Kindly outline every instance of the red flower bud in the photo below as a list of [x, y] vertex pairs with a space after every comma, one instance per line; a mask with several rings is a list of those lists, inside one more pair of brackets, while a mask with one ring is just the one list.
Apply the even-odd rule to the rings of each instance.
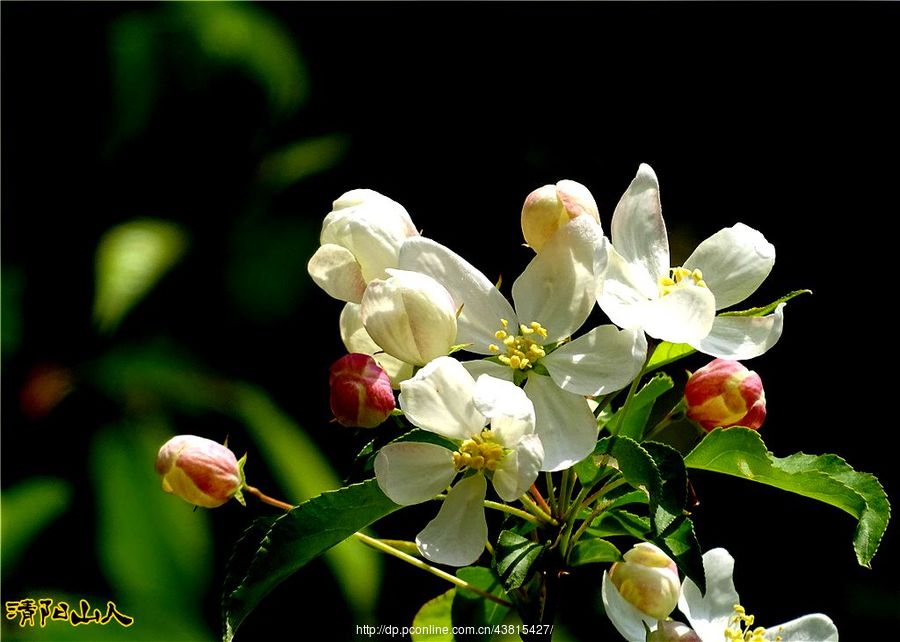
[[742, 426], [756, 430], [762, 425], [766, 415], [766, 407], [765, 396], [761, 379], [754, 371], [749, 370], [739, 362], [717, 358], [691, 375], [685, 387], [685, 399], [687, 407], [687, 417], [699, 423], [703, 429], [709, 431], [716, 427]]
[[339, 424], [350, 427], [374, 428], [382, 423], [395, 408], [395, 401], [389, 376], [375, 361], [371, 356], [358, 353], [351, 353], [341, 358], [332, 365], [330, 371], [330, 407]]
[[162, 477], [162, 488], [166, 492], [175, 494], [192, 504], [208, 508], [218, 507], [233, 497], [244, 503], [240, 491], [243, 485], [243, 477], [240, 464], [232, 451], [225, 446], [208, 439], [192, 435], [179, 435], [171, 439], [161, 447], [155, 464], [156, 470]]

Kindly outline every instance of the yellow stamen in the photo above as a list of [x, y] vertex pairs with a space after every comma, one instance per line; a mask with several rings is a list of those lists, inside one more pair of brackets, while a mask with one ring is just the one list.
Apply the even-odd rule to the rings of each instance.
[[707, 287], [700, 269], [689, 270], [683, 267], [670, 268], [668, 274], [658, 277], [659, 296], [664, 296], [671, 293], [676, 289], [692, 285], [705, 288]]
[[[501, 319], [501, 329], [496, 332], [494, 336], [501, 341], [506, 349], [506, 355], [497, 355], [500, 362], [516, 370], [526, 370], [532, 367], [540, 359], [546, 356], [546, 352], [539, 342], [548, 337], [548, 332], [538, 321], [532, 321], [529, 325], [519, 324], [519, 334], [512, 335], [507, 332], [510, 323], [505, 319]], [[494, 353], [500, 353], [500, 347], [491, 344], [488, 349]]]
[[480, 434], [466, 440], [460, 445], [459, 450], [453, 453], [453, 462], [457, 471], [461, 471], [466, 468], [470, 468], [474, 470], [486, 470], [494, 471], [497, 467], [505, 454], [503, 447], [499, 444], [493, 441], [493, 436], [489, 430], [485, 430]]

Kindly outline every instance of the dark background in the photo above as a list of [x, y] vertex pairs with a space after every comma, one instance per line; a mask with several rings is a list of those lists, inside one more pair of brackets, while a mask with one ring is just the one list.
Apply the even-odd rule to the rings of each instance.
[[[336, 325], [341, 305], [313, 287], [305, 272], [322, 219], [341, 192], [357, 187], [372, 187], [405, 205], [419, 228], [509, 285], [529, 259], [517, 223], [522, 200], [534, 188], [569, 177], [591, 188], [606, 229], [616, 202], [642, 161], [657, 171], [676, 266], [702, 238], [739, 221], [761, 230], [778, 250], [774, 272], [749, 303], [761, 305], [795, 288], [815, 291], [787, 305], [784, 337], [772, 351], [748, 364], [764, 377], [769, 415], [762, 436], [775, 454], [837, 452], [858, 470], [873, 472], [895, 496], [895, 290], [897, 152], [896, 41], [900, 12], [896, 4], [674, 4], [512, 3], [180, 5], [4, 2], [2, 8], [3, 489], [37, 476], [63, 480], [68, 489], [60, 516], [34, 537], [12, 567], [4, 556], [3, 601], [42, 591], [115, 599], [144, 621], [143, 602], [127, 599], [100, 551], [104, 504], [96, 435], [164, 416], [163, 434], [194, 432], [249, 451], [256, 485], [279, 490], [242, 424], [216, 411], [186, 411], [116, 384], [121, 372], [103, 365], [131, 349], [147, 356], [176, 354], [216, 377], [256, 384], [319, 445], [342, 477], [363, 437], [328, 424], [327, 366], [343, 352]], [[695, 518], [702, 547], [725, 546], [737, 559], [737, 586], [744, 604], [766, 626], [817, 610], [829, 614], [848, 641], [899, 625], [896, 528], [890, 527], [871, 571], [857, 566], [851, 546], [854, 520], [829, 506], [740, 481], [697, 474], [694, 484], [701, 501]], [[409, 624], [419, 605], [448, 587], [388, 559], [377, 614], [362, 622], [345, 605], [327, 567], [318, 563], [278, 588], [237, 639], [273, 634], [307, 637], [311, 619], [325, 619], [334, 639], [352, 639], [355, 623]], [[109, 227], [142, 216], [177, 222], [191, 239], [185, 257], [110, 335], [96, 332], [91, 320], [96, 242]], [[231, 545], [251, 518], [269, 511], [253, 503], [246, 511], [233, 504], [211, 512], [210, 577], [196, 613], [207, 638], [218, 632], [218, 594]], [[616, 639], [595, 606], [600, 569], [593, 578], [572, 579], [562, 617], [573, 639]], [[282, 180], [271, 176], [270, 154], [298, 140], [327, 142]], [[37, 366], [63, 373], [73, 390], [34, 409], [27, 405]], [[409, 538], [430, 518], [426, 510], [386, 521], [380, 535]], [[233, 50], [215, 48], [216, 10], [229, 13]], [[297, 61], [293, 93], [283, 87], [277, 70], [280, 55]], [[249, 63], [240, 56], [258, 47], [270, 56]], [[283, 37], [288, 49], [271, 48], [270, 35]], [[88, 640], [87, 628], [58, 634]], [[143, 55], [122, 43], [150, 43]], [[264, 30], [242, 32], [243, 18]], [[132, 466], [148, 473], [153, 457]], [[160, 639], [151, 626], [139, 639]], [[684, 367], [704, 364], [696, 355]]]

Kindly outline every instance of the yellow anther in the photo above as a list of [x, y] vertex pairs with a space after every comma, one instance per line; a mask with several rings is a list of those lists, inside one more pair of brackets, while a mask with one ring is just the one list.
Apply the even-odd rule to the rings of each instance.
[[668, 274], [663, 275], [658, 278], [659, 295], [664, 296], [679, 288], [691, 285], [706, 288], [707, 286], [704, 280], [701, 270], [697, 269], [692, 270], [682, 267], [670, 268]]
[[487, 469], [492, 471], [496, 469], [505, 454], [503, 447], [493, 441], [493, 436], [489, 430], [485, 430], [480, 434], [464, 441], [453, 455], [454, 466], [458, 472], [466, 468], [477, 470]]
[[[507, 332], [509, 322], [505, 319], [500, 319], [502, 328], [495, 333], [495, 337], [502, 342], [507, 351], [505, 355], [498, 355], [499, 362], [518, 370], [526, 370], [530, 368], [540, 359], [546, 356], [546, 352], [539, 342], [548, 337], [548, 332], [538, 321], [532, 321], [528, 325], [520, 324], [518, 334], [512, 335]], [[488, 349], [494, 353], [500, 353], [500, 348], [491, 344]]]

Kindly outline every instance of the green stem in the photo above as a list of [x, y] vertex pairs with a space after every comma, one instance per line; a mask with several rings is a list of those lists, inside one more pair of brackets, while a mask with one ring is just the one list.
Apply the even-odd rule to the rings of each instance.
[[569, 540], [569, 547], [564, 558], [567, 560], [576, 543], [590, 525], [610, 504], [610, 502], [601, 502], [590, 514], [586, 520], [582, 523]]
[[542, 521], [556, 526], [559, 523], [554, 518], [534, 502], [527, 494], [523, 494], [519, 499], [529, 510], [534, 516]]
[[265, 503], [286, 510], [292, 510], [295, 506], [277, 499], [271, 497], [261, 492], [258, 488], [244, 484], [242, 490], [247, 492], [255, 496]]
[[444, 571], [438, 569], [379, 540], [368, 536], [357, 531], [354, 536], [362, 542], [375, 549], [397, 558], [415, 567], [430, 573], [459, 587], [476, 593], [485, 598], [504, 606], [512, 608], [513, 604], [497, 596]]
[[560, 514], [566, 514], [568, 507], [568, 501], [567, 488], [572, 472], [571, 468], [564, 470], [562, 473], [559, 490], [559, 496], [558, 505]]
[[484, 507], [489, 508], [517, 516], [536, 525], [540, 525], [541, 521], [535, 515], [520, 509], [504, 504], [489, 500], [485, 500], [483, 503]]
[[546, 480], [548, 498], [551, 509], [551, 514], [555, 516], [559, 514], [557, 510], [557, 505], [553, 480], [551, 472], [545, 472], [545, 482]]

